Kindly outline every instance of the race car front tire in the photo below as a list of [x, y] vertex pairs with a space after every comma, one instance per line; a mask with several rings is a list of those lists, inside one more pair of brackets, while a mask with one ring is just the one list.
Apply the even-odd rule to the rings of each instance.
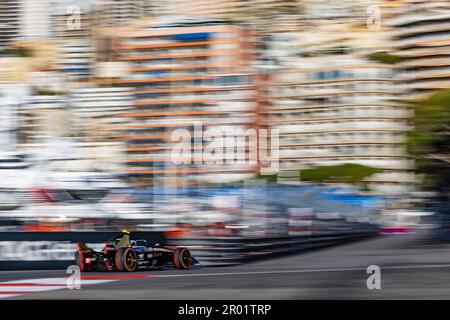
[[175, 268], [178, 269], [189, 269], [191, 265], [191, 256], [190, 251], [186, 248], [176, 248], [173, 255], [173, 263]]
[[128, 247], [123, 247], [125, 248], [119, 248], [116, 253], [115, 258], [115, 263], [118, 271], [123, 272], [123, 271], [132, 272], [137, 270], [138, 264], [137, 254], [136, 253], [132, 248]]

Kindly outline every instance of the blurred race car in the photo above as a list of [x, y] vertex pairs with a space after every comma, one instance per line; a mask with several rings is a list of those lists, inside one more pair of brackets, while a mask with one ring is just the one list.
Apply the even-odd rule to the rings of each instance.
[[179, 247], [175, 248], [167, 247], [162, 247], [157, 244], [150, 246], [146, 240], [130, 240], [130, 232], [123, 229], [120, 235], [112, 239], [106, 241], [103, 250], [98, 252], [88, 247], [83, 242], [78, 242], [76, 246], [77, 250], [75, 254], [75, 262], [79, 267], [81, 271], [124, 271], [131, 272], [140, 269], [160, 269], [166, 266], [172, 266], [178, 269], [188, 269], [194, 264], [199, 262], [191, 256], [190, 252], [187, 248]]

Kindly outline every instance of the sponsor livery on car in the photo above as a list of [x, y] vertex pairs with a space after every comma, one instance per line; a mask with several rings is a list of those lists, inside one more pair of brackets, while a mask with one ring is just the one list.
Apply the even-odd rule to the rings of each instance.
[[75, 253], [75, 261], [81, 271], [119, 271], [130, 272], [145, 269], [160, 269], [169, 266], [179, 269], [188, 269], [194, 264], [199, 262], [191, 256], [189, 249], [182, 247], [165, 247], [158, 244], [153, 245], [149, 245], [146, 240], [130, 240], [130, 232], [124, 229], [120, 235], [112, 239], [106, 241], [102, 251], [96, 251], [88, 247], [82, 242], [77, 242], [77, 250]]

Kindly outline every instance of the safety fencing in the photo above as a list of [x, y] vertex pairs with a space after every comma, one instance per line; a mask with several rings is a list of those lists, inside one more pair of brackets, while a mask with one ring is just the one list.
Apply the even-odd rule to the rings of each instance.
[[309, 235], [274, 237], [193, 237], [171, 238], [167, 239], [169, 245], [174, 245], [188, 247], [195, 258], [199, 261], [202, 266], [221, 266], [241, 264], [263, 258], [271, 257], [288, 253], [304, 251], [358, 240], [377, 235], [376, 229], [366, 229], [368, 230], [351, 231], [347, 231]]

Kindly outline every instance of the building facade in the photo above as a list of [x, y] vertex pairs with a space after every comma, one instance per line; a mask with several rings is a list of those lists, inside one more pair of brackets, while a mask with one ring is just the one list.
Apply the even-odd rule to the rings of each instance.
[[117, 130], [118, 127], [125, 124], [125, 118], [120, 116], [130, 111], [131, 105], [131, 97], [128, 92], [129, 88], [115, 87], [85, 87], [73, 88], [68, 95], [70, 108], [73, 114], [74, 124], [77, 134], [81, 141], [90, 142], [113, 141], [117, 141], [116, 139], [119, 134]]
[[271, 108], [268, 112], [269, 123], [280, 129], [280, 170], [285, 171], [294, 171], [301, 170], [315, 167], [353, 163], [383, 169], [382, 173], [377, 174], [367, 180], [373, 190], [388, 192], [407, 192], [415, 180], [411, 174], [414, 167], [406, 152], [406, 132], [411, 129], [407, 122], [412, 113], [407, 107], [393, 101], [395, 93], [395, 84], [390, 67], [349, 56], [329, 56], [317, 58], [304, 58], [298, 68], [280, 72], [274, 76], [273, 81], [277, 84], [271, 89]]
[[[152, 183], [171, 180], [176, 183], [199, 181], [219, 182], [238, 180], [255, 172], [255, 165], [235, 165], [216, 163], [205, 163], [202, 156], [203, 144], [202, 133], [213, 127], [223, 133], [228, 129], [245, 130], [256, 126], [257, 100], [257, 90], [256, 75], [252, 72], [251, 65], [254, 53], [252, 38], [249, 32], [241, 27], [221, 22], [198, 21], [194, 19], [186, 21], [182, 20], [160, 20], [153, 24], [144, 24], [135, 30], [124, 34], [121, 59], [131, 64], [131, 75], [121, 83], [135, 88], [130, 92], [133, 96], [133, 111], [125, 115], [129, 124], [123, 127], [123, 139], [128, 143], [128, 173], [135, 183]], [[174, 148], [181, 138], [186, 138], [189, 144], [180, 159], [182, 163], [174, 163], [172, 156]]]
[[20, 34], [20, 0], [6, 0], [0, 2], [0, 49], [4, 49], [8, 46], [10, 42], [17, 38]]
[[310, 0], [303, 3], [304, 21], [302, 31], [272, 34], [263, 56], [275, 70], [271, 75], [270, 106], [267, 112], [268, 124], [280, 130], [280, 170], [286, 172], [298, 172], [310, 168], [353, 163], [381, 169], [382, 171], [361, 182], [367, 183], [371, 190], [384, 193], [402, 194], [414, 190], [414, 162], [408, 157], [406, 147], [406, 134], [411, 128], [407, 121], [412, 115], [408, 106], [398, 100], [402, 87], [398, 85], [396, 69], [391, 65], [370, 60], [374, 52], [388, 50], [390, 46], [389, 35], [381, 25], [369, 25], [366, 5], [357, 6], [350, 1], [342, 1], [333, 5], [321, 0]]
[[391, 29], [392, 53], [405, 59], [396, 65], [399, 79], [403, 87], [404, 97], [408, 99], [423, 98], [438, 89], [445, 89], [450, 87], [450, 2], [444, 1], [402, 0], [396, 7], [391, 10], [393, 17], [386, 22]]

